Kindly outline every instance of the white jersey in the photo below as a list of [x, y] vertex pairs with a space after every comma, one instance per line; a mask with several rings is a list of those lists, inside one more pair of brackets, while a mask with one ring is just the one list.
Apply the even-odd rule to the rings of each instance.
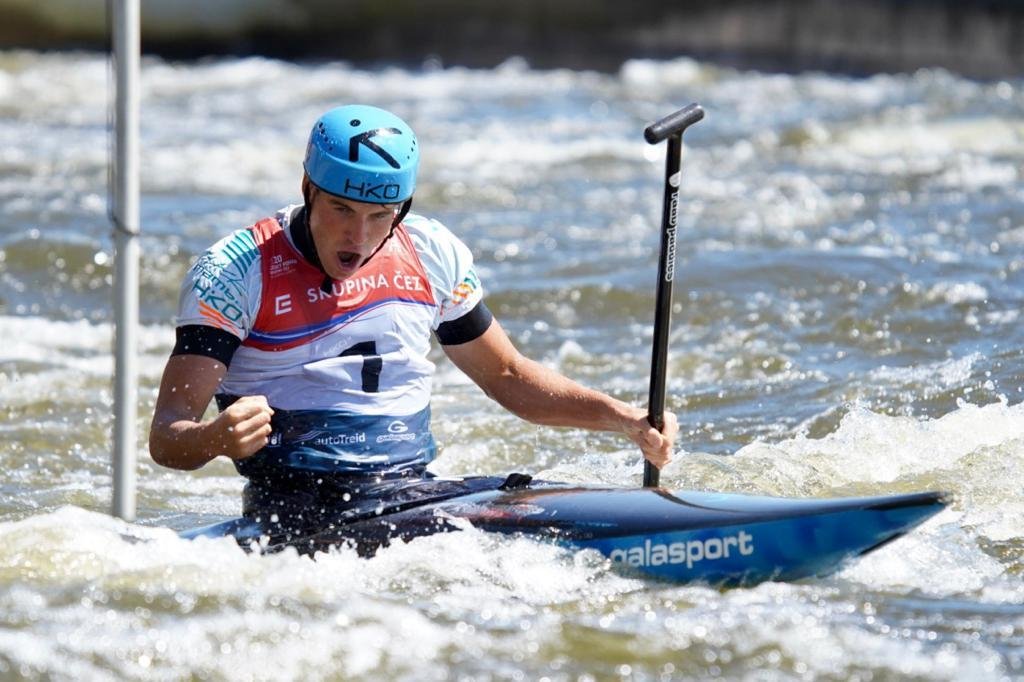
[[[177, 326], [200, 325], [217, 327], [241, 339], [220, 389], [225, 396], [264, 395], [276, 413], [271, 446], [306, 443], [314, 449], [290, 464], [304, 468], [353, 470], [389, 466], [433, 456], [432, 439], [427, 453], [396, 452], [396, 445], [417, 443], [424, 447], [429, 434], [429, 406], [434, 366], [427, 358], [432, 333], [442, 324], [460, 318], [479, 304], [483, 294], [469, 249], [439, 222], [410, 213], [379, 252], [348, 280], [334, 282], [331, 291], [323, 292], [324, 273], [305, 259], [291, 239], [289, 225], [301, 207], [291, 206], [247, 229], [239, 230], [218, 242], [197, 261], [186, 278], [181, 293]], [[332, 461], [318, 464], [305, 461], [322, 455]]]

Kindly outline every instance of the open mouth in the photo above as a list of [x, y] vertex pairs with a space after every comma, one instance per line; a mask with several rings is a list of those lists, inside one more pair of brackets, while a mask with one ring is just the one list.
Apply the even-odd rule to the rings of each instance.
[[339, 263], [345, 268], [348, 269], [358, 267], [361, 261], [361, 253], [346, 251], [341, 251], [337, 253]]

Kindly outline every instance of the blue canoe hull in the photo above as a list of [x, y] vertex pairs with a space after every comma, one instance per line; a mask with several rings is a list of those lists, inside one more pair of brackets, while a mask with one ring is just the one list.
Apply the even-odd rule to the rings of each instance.
[[614, 562], [651, 577], [680, 582], [700, 582], [723, 586], [748, 585], [770, 580], [788, 581], [835, 572], [846, 561], [898, 538], [943, 509], [947, 502], [945, 494], [935, 492], [853, 498], [799, 499], [658, 489], [626, 489], [537, 484], [518, 490], [495, 490], [494, 479], [480, 478], [446, 488], [443, 481], [430, 481], [392, 503], [369, 510], [346, 509], [331, 519], [318, 519], [314, 525], [286, 527], [258, 518], [241, 518], [181, 533], [186, 538], [233, 536], [241, 545], [271, 551], [291, 546], [306, 554], [350, 544], [367, 556], [390, 542], [461, 529], [466, 521], [483, 531], [531, 536], [574, 548], [596, 550]]

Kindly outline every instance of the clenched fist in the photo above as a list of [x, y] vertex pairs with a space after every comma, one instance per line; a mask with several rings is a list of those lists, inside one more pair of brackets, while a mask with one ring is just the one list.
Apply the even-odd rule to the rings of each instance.
[[269, 405], [265, 396], [256, 395], [242, 397], [228, 407], [213, 420], [214, 438], [222, 453], [233, 460], [240, 460], [248, 458], [267, 445], [269, 437], [272, 431], [270, 422], [274, 411]]

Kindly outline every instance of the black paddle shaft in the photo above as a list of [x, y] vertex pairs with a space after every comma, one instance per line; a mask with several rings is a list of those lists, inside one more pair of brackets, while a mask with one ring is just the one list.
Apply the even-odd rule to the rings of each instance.
[[[650, 384], [648, 422], [660, 431], [664, 428], [668, 342], [671, 323], [672, 293], [676, 259], [676, 233], [678, 217], [682, 136], [686, 129], [703, 118], [704, 112], [699, 104], [692, 104], [651, 125], [644, 132], [645, 139], [652, 144], [668, 139], [666, 164], [660, 250]], [[645, 460], [643, 486], [656, 488], [659, 484], [660, 470]]]

